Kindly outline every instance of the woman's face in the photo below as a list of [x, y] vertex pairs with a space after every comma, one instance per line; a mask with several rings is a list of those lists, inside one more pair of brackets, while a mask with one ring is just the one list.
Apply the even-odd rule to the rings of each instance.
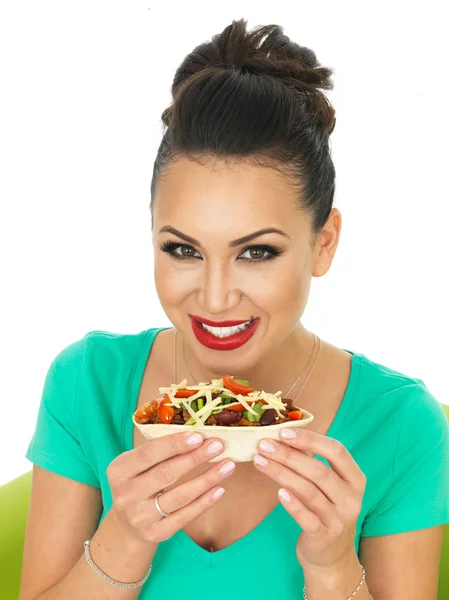
[[[312, 276], [321, 276], [328, 270], [338, 242], [340, 223], [339, 213], [334, 209], [328, 224], [313, 244], [309, 217], [297, 208], [295, 192], [281, 173], [272, 169], [238, 163], [226, 164], [212, 161], [205, 166], [181, 157], [171, 164], [159, 181], [153, 211], [153, 237], [155, 264], [155, 284], [161, 304], [168, 318], [184, 337], [191, 351], [206, 370], [214, 374], [230, 373], [237, 377], [249, 373], [263, 363], [275, 358], [281, 345], [288, 347], [291, 336], [306, 307]], [[220, 325], [224, 321], [241, 321], [243, 332], [234, 333], [236, 329], [206, 330], [195, 317]]]

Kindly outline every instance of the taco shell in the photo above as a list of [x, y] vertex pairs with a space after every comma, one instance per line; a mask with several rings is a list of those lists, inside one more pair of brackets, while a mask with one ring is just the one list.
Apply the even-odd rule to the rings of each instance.
[[202, 434], [204, 438], [218, 437], [223, 441], [225, 448], [221, 454], [209, 460], [209, 462], [218, 462], [226, 458], [232, 459], [236, 462], [248, 462], [253, 461], [259, 441], [265, 438], [280, 440], [280, 432], [282, 428], [303, 428], [313, 421], [315, 416], [301, 408], [303, 415], [302, 420], [293, 420], [278, 424], [263, 426], [245, 426], [187, 425], [159, 424], [140, 424], [136, 422], [133, 414], [133, 422], [143, 436], [149, 440], [181, 432], [196, 431]]

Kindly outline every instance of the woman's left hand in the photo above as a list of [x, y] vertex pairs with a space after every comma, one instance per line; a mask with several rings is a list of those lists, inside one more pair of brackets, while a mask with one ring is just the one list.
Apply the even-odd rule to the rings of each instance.
[[[354, 543], [357, 519], [360, 513], [362, 501], [366, 485], [366, 477], [343, 444], [339, 441], [302, 428], [291, 428], [296, 437], [289, 438], [282, 436], [282, 442], [270, 439], [261, 441], [258, 448], [260, 455], [256, 455], [254, 463], [256, 467], [282, 486], [278, 493], [282, 504], [303, 530], [299, 537], [296, 549], [296, 555], [303, 568], [333, 569], [355, 554]], [[258, 464], [256, 458], [261, 455], [269, 461], [265, 466]], [[332, 468], [317, 459], [313, 458], [314, 453], [326, 459]], [[270, 452], [264, 445], [264, 441], [270, 442], [275, 449]], [[290, 500], [283, 496], [284, 491], [290, 496]], [[283, 435], [288, 428], [282, 428]]]

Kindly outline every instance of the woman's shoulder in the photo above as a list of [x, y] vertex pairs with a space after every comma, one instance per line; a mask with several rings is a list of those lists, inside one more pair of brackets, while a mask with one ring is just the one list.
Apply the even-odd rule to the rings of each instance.
[[409, 394], [406, 392], [418, 389], [426, 388], [426, 384], [416, 375], [398, 369], [381, 361], [371, 358], [365, 354], [355, 353], [361, 364], [361, 368], [365, 385], [370, 386], [374, 386], [377, 390], [385, 393], [403, 390], [405, 395], [410, 396], [416, 396], [415, 392]]
[[145, 346], [149, 349], [158, 332], [165, 328], [151, 328], [132, 333], [121, 333], [108, 330], [91, 330], [81, 337], [65, 345], [56, 355], [51, 364], [51, 368], [57, 373], [59, 378], [70, 376], [75, 372], [80, 373], [80, 371], [88, 372], [108, 370], [118, 365], [123, 366], [134, 362]]
[[352, 352], [356, 361], [360, 364], [361, 371], [363, 372], [363, 378], [366, 383], [370, 385], [374, 384], [377, 386], [381, 386], [386, 389], [392, 389], [410, 386], [416, 386], [421, 380], [411, 374], [408, 374], [403, 371], [398, 370], [392, 366], [379, 361], [359, 352]]
[[365, 413], [372, 411], [381, 416], [386, 430], [389, 422], [392, 423], [397, 420], [404, 424], [406, 420], [411, 428], [415, 424], [416, 428], [422, 428], [439, 426], [442, 430], [447, 430], [447, 418], [444, 409], [427, 385], [421, 378], [389, 366], [385, 362], [372, 359], [362, 353], [353, 353], [360, 368], [358, 387], [358, 396], [364, 400], [360, 404]]

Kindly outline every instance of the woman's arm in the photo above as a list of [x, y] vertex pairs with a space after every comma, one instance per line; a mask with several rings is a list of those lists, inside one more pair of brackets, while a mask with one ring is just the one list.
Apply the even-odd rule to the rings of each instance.
[[332, 572], [315, 572], [305, 573], [308, 599], [324, 598], [328, 600], [347, 598], [357, 587], [361, 574], [360, 563], [365, 567], [366, 581], [356, 595], [355, 600], [369, 600], [370, 593], [375, 600], [437, 600], [438, 590], [438, 580], [444, 525], [410, 532], [384, 536], [360, 537], [359, 557], [354, 553], [352, 562], [343, 564]]
[[[355, 591], [362, 578], [362, 571], [360, 562], [354, 549], [354, 554], [345, 559], [343, 563], [339, 565], [335, 565], [332, 570], [324, 569], [304, 570], [305, 581], [307, 592], [307, 599], [312, 600], [325, 598], [327, 600], [340, 600], [343, 598], [349, 598], [351, 594]], [[366, 578], [356, 595], [354, 600], [369, 600], [373, 591], [369, 588], [367, 574]], [[384, 598], [379, 596], [379, 600]], [[397, 600], [401, 600], [398, 596]]]
[[361, 537], [359, 552], [360, 562], [365, 566], [368, 585], [375, 600], [436, 600], [438, 592], [438, 582], [444, 525], [399, 534], [370, 537]]
[[118, 588], [108, 583], [92, 570], [84, 555], [84, 540], [91, 539], [91, 555], [95, 564], [111, 578], [125, 582], [137, 581], [145, 575], [153, 558], [154, 552], [152, 544], [131, 536], [122, 526], [116, 516], [114, 504], [99, 526], [102, 509], [101, 490], [50, 471], [35, 464], [33, 468], [32, 487], [24, 547], [19, 600], [62, 600], [69, 599], [98, 600], [102, 599], [117, 600], [135, 600], [142, 588]]
[[375, 600], [437, 600], [438, 590], [438, 581], [444, 525], [415, 531], [385, 536], [360, 537], [359, 559], [354, 552], [353, 561], [330, 573], [305, 573], [308, 597], [312, 600], [322, 598], [339, 600], [344, 597], [349, 597], [358, 584], [360, 576], [360, 562], [366, 569], [366, 581], [356, 596], [356, 600], [369, 600], [370, 593]]
[[[91, 539], [91, 556], [95, 564], [112, 579], [125, 582], [132, 582], [140, 580], [147, 572], [153, 559], [157, 546], [148, 542], [144, 544], [129, 539], [124, 532], [117, 519], [113, 506]], [[110, 600], [137, 600], [142, 588], [121, 588], [111, 585], [93, 571], [87, 562], [83, 549], [83, 554], [74, 566], [61, 581], [37, 597], [36, 600], [97, 600], [104, 598]]]

